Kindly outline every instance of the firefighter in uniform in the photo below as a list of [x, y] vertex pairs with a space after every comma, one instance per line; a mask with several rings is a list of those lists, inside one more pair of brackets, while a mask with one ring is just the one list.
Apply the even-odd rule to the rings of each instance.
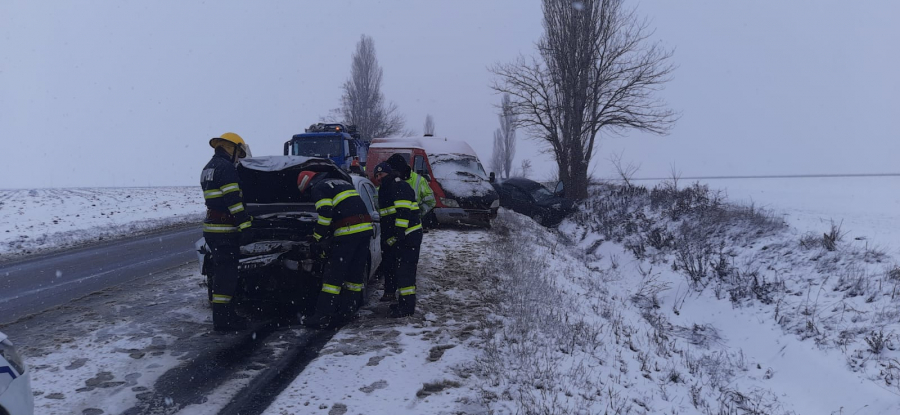
[[212, 301], [214, 330], [219, 331], [243, 330], [247, 325], [247, 320], [237, 314], [232, 300], [237, 287], [241, 236], [249, 232], [251, 219], [245, 210], [236, 164], [239, 159], [247, 155], [246, 143], [239, 135], [230, 132], [211, 139], [209, 143], [215, 150], [213, 157], [204, 168], [201, 175], [201, 184], [207, 209], [207, 213], [203, 228], [203, 234], [206, 242], [212, 252]]
[[302, 193], [309, 189], [312, 199], [315, 203], [318, 218], [313, 237], [319, 248], [320, 255], [326, 259], [322, 289], [318, 296], [315, 313], [302, 321], [305, 325], [320, 328], [330, 327], [352, 317], [361, 303], [366, 275], [366, 259], [369, 252], [369, 243], [374, 234], [372, 220], [362, 199], [352, 184], [342, 179], [328, 177], [328, 173], [318, 173], [310, 171], [302, 171], [298, 176], [298, 190]]
[[[387, 162], [378, 164], [374, 171], [374, 183], [378, 186], [379, 210], [381, 217], [383, 246], [387, 246], [396, 259], [393, 273], [399, 293], [398, 304], [391, 304], [390, 316], [395, 318], [413, 315], [415, 310], [416, 296], [416, 271], [422, 239], [422, 228], [418, 212], [419, 208], [415, 201], [415, 194], [410, 185], [400, 178]], [[386, 293], [389, 289], [386, 279]]]
[[[433, 192], [425, 178], [415, 173], [400, 154], [393, 154], [386, 161], [397, 175], [413, 188], [415, 195], [415, 200], [418, 207], [418, 214], [423, 227], [423, 233], [427, 231], [424, 229], [425, 221], [425, 216], [436, 204]], [[388, 302], [395, 301], [396, 281], [392, 272], [387, 268], [383, 268], [381, 274], [385, 280], [385, 292], [379, 301]], [[391, 255], [397, 251], [388, 248], [386, 256], [384, 247], [382, 253], [382, 258], [383, 262], [391, 263], [398, 259]]]
[[403, 157], [399, 154], [394, 154], [386, 160], [395, 172], [411, 186], [415, 193], [415, 199], [419, 209], [419, 216], [423, 219], [428, 212], [436, 206], [436, 201], [432, 190], [427, 180], [420, 175], [414, 172]]

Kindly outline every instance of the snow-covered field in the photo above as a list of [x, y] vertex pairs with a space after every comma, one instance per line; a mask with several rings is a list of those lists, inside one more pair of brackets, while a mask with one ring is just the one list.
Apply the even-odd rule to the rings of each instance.
[[[848, 238], [864, 238], [872, 244], [880, 246], [892, 253], [900, 253], [900, 177], [885, 176], [881, 177], [842, 177], [751, 179], [716, 179], [699, 181], [713, 189], [721, 189], [733, 203], [750, 204], [771, 210], [783, 216], [792, 227], [804, 231], [816, 231], [825, 232], [830, 226], [831, 221], [841, 225]], [[641, 182], [635, 184], [651, 187], [659, 182]], [[690, 185], [692, 181], [682, 180], [678, 186]]]
[[[387, 320], [383, 303], [369, 306], [359, 320], [342, 329], [265, 414], [315, 413], [333, 415], [362, 413], [457, 414], [900, 414], [900, 271], [896, 271], [900, 236], [900, 199], [897, 178], [856, 179], [711, 180], [715, 187], [727, 186], [728, 199], [753, 202], [754, 209], [721, 206], [700, 193], [684, 193], [689, 183], [680, 183], [678, 194], [598, 188], [584, 210], [550, 231], [504, 208], [492, 231], [443, 230], [426, 234], [419, 271], [421, 314], [409, 319]], [[56, 190], [48, 201], [22, 190], [3, 200], [2, 213], [22, 211], [23, 223], [2, 224], [20, 239], [39, 239], [57, 226], [76, 222], [88, 212], [94, 226], [81, 229], [96, 238], [100, 231], [127, 233], [172, 217], [186, 217], [203, 211], [197, 188], [169, 189], [73, 189], [66, 197]], [[108, 370], [104, 355], [115, 351], [155, 347], [160, 353], [153, 371], [135, 382], [146, 389], [163, 368], [179, 363], [162, 351], [178, 349], [169, 337], [109, 337], [107, 331], [86, 338], [104, 338], [103, 344], [80, 343], [76, 355], [49, 351], [28, 360], [40, 368], [34, 382], [46, 409], [63, 409], [63, 403], [42, 398], [53, 393], [73, 394], [57, 373], [75, 373], [82, 366], [86, 376]], [[134, 396], [92, 392], [91, 399], [112, 399], [112, 405], [90, 402], [93, 408], [126, 408]], [[834, 220], [843, 235], [830, 250], [822, 241]], [[215, 413], [210, 404], [184, 407], [183, 414]], [[197, 284], [185, 284], [197, 291], [183, 293], [202, 301], [206, 292]], [[23, 203], [42, 208], [45, 216], [26, 212]], [[169, 214], [147, 215], [149, 205]], [[202, 279], [194, 270], [190, 281]], [[75, 357], [90, 359], [75, 365]]]
[[194, 223], [199, 223], [205, 210], [201, 189], [197, 187], [149, 187], [145, 188], [84, 188], [0, 190], [0, 261], [38, 253], [77, 246], [81, 244], [130, 236], [169, 226]]

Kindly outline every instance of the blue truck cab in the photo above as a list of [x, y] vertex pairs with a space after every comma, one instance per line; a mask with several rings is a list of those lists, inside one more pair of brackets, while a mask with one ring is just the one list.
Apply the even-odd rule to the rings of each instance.
[[318, 123], [312, 125], [302, 133], [293, 135], [291, 140], [284, 143], [284, 155], [294, 155], [319, 158], [329, 158], [338, 166], [345, 170], [350, 170], [352, 160], [356, 157], [360, 157], [360, 162], [364, 165], [367, 146], [360, 139], [355, 127], [337, 123]]

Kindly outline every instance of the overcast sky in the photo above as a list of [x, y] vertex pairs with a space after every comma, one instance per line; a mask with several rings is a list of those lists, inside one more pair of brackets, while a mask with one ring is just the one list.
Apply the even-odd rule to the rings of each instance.
[[[469, 141], [485, 163], [490, 159], [492, 134], [498, 123], [488, 66], [531, 54], [542, 31], [539, 1], [516, 0], [376, 1], [59, 1], [1, 0], [0, 5], [0, 133], [5, 157], [0, 165], [0, 188], [90, 186], [198, 185], [200, 171], [211, 155], [208, 139], [229, 130], [248, 140], [255, 155], [281, 154], [283, 142], [339, 105], [340, 85], [348, 78], [351, 54], [362, 33], [373, 37], [384, 74], [383, 92], [407, 118], [408, 128], [421, 132], [426, 114], [434, 115], [437, 135]], [[604, 137], [593, 167], [597, 176], [610, 176], [609, 154], [619, 154], [641, 166], [638, 176], [666, 176], [673, 166], [685, 175], [721, 175], [900, 172], [900, 75], [900, 24], [900, 2], [890, 0], [851, 2], [827, 0], [703, 1], [647, 0], [633, 3], [656, 30], [654, 39], [675, 50], [676, 73], [661, 95], [682, 117], [669, 136]], [[551, 159], [539, 153], [543, 145], [521, 132], [515, 165], [525, 158], [533, 159], [537, 178], [549, 177], [555, 168]]]

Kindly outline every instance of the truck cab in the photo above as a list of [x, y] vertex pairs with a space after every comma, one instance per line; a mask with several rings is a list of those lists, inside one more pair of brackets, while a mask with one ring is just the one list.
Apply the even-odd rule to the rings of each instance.
[[327, 158], [331, 160], [338, 166], [346, 171], [350, 169], [351, 163], [354, 157], [363, 156], [363, 163], [365, 159], [365, 145], [360, 139], [355, 127], [337, 123], [324, 124], [318, 123], [312, 125], [302, 133], [293, 135], [291, 140], [284, 143], [284, 155], [291, 155], [318, 158]]

